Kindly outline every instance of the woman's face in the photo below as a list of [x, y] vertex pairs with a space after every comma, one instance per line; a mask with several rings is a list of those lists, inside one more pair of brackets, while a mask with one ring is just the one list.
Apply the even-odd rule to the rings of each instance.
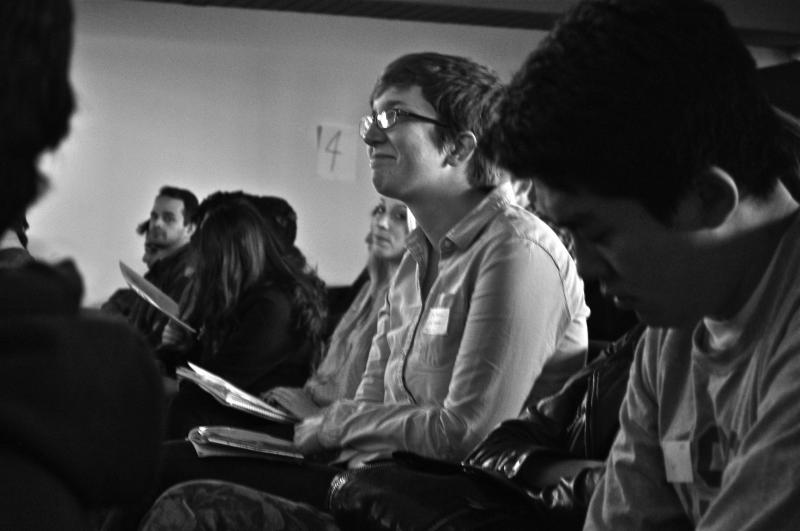
[[399, 259], [405, 250], [406, 238], [409, 232], [408, 225], [408, 215], [406, 206], [399, 201], [393, 199], [381, 197], [377, 206], [373, 209], [370, 230], [370, 253], [384, 259]]

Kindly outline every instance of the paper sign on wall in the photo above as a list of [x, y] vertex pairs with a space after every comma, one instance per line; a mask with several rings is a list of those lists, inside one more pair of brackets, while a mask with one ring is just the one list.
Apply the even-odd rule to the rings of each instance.
[[355, 127], [348, 125], [324, 123], [317, 126], [317, 158], [316, 171], [318, 176], [324, 179], [340, 181], [354, 181], [356, 172], [355, 161], [357, 145], [356, 141], [357, 137]]

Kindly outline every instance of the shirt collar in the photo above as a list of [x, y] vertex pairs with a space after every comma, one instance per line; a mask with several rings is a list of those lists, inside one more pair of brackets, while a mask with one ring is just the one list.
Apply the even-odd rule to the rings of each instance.
[[[510, 205], [515, 204], [513, 188], [509, 182], [504, 182], [496, 187], [477, 205], [448, 231], [439, 243], [440, 252], [444, 255], [457, 248], [465, 249], [469, 247], [479, 235], [487, 224], [500, 212]], [[424, 233], [418, 226], [408, 237], [407, 246], [412, 255], [418, 258], [425, 255], [426, 241]]]

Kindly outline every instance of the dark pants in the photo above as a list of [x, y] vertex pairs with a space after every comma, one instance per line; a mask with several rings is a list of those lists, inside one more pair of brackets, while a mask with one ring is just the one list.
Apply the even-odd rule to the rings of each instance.
[[259, 457], [214, 457], [198, 458], [191, 443], [185, 440], [172, 440], [164, 443], [160, 470], [156, 489], [138, 504], [118, 509], [107, 518], [103, 527], [103, 531], [124, 531], [137, 529], [140, 521], [159, 495], [173, 485], [191, 480], [202, 479], [214, 479], [236, 483], [311, 505], [320, 509], [325, 509], [327, 493], [331, 481], [341, 468], [311, 461], [298, 462], [294, 461]]
[[191, 444], [187, 441], [171, 441], [165, 444], [159, 484], [159, 493], [173, 485], [187, 480], [208, 478], [233, 482], [320, 508], [324, 508], [328, 489], [331, 481], [342, 468], [306, 461], [299, 463], [294, 461], [265, 458], [220, 457], [198, 458]]

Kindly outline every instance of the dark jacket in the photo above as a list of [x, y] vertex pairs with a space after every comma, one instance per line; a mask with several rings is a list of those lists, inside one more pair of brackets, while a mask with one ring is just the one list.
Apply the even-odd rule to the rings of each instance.
[[[173, 253], [157, 261], [152, 265], [143, 277], [150, 282], [175, 301], [180, 303], [183, 294], [190, 280], [190, 276], [187, 275], [187, 263], [190, 252], [190, 245], [185, 245]], [[170, 319], [139, 296], [132, 303], [128, 319], [146, 338], [150, 346], [155, 348], [160, 345], [164, 328]]]
[[[301, 387], [310, 374], [311, 362], [317, 347], [307, 336], [304, 330], [298, 330], [295, 325], [297, 319], [289, 293], [275, 284], [267, 282], [251, 288], [242, 295], [224, 332], [209, 338], [206, 333], [187, 351], [183, 353], [183, 359], [194, 362], [255, 396], [276, 386]], [[179, 390], [169, 407], [167, 429], [167, 438], [184, 438], [190, 428], [198, 425], [223, 424], [251, 428], [253, 422], [263, 423], [260, 419], [221, 405], [190, 382], [181, 382]]]
[[4, 380], [0, 395], [0, 529], [87, 529], [90, 510], [135, 501], [149, 490], [155, 475], [163, 418], [163, 398], [161, 382], [153, 358], [142, 338], [125, 323], [79, 308], [82, 291], [81, 279], [70, 262], [54, 268], [36, 262], [19, 268], [0, 270], [0, 365]]

